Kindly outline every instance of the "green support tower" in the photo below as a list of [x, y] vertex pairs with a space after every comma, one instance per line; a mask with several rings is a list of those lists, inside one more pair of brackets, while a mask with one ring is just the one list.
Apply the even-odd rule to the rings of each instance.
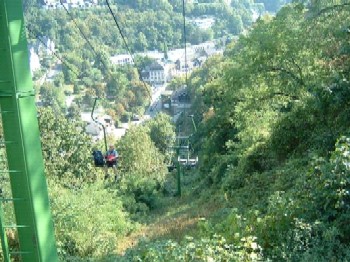
[[[5, 225], [0, 216], [1, 229], [0, 233], [5, 261], [16, 259], [25, 262], [54, 262], [58, 261], [52, 218], [50, 210], [46, 181], [44, 173], [44, 168], [33, 86], [30, 70], [22, 4], [22, 0], [0, 0], [0, 106], [4, 136], [0, 138], [1, 144], [6, 147], [7, 161], [8, 170], [0, 170], [1, 176], [8, 175], [10, 180], [12, 195], [11, 199], [0, 199], [4, 201], [12, 201], [16, 220], [15, 225]], [[19, 250], [13, 253], [6, 242], [6, 230], [10, 227], [18, 232]]]

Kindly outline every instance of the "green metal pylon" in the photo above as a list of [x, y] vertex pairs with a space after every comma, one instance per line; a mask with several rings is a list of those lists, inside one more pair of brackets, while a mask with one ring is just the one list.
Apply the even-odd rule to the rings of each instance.
[[4, 219], [2, 205], [0, 202], [0, 223], [1, 229], [0, 227], [1, 244], [3, 253], [3, 257], [5, 261], [10, 261], [10, 257], [9, 250], [6, 233], [5, 228], [1, 226], [4, 223]]
[[[33, 86], [30, 70], [26, 37], [21, 0], [0, 0], [0, 106], [3, 123], [4, 138], [3, 142], [6, 147], [8, 169], [0, 172], [9, 174], [16, 222], [14, 228], [17, 229], [20, 251], [10, 255], [20, 256], [22, 262], [57, 262], [58, 258], [50, 209], [42, 154]], [[3, 229], [10, 225], [1, 225]]]
[[182, 193], [181, 190], [181, 166], [179, 160], [180, 151], [180, 147], [179, 145], [176, 149], [177, 161], [177, 194], [180, 198]]

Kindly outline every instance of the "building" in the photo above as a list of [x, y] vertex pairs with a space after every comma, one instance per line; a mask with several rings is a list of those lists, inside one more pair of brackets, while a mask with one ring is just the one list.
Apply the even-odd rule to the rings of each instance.
[[141, 72], [142, 78], [144, 81], [149, 83], [153, 85], [157, 85], [164, 84], [167, 80], [167, 75], [166, 73], [165, 66], [157, 62], [155, 62], [148, 66]]
[[29, 52], [33, 52], [39, 55], [39, 56], [46, 55], [53, 55], [55, 51], [55, 44], [51, 39], [46, 36], [44, 36], [40, 38], [40, 41], [38, 40], [28, 46], [29, 50]]
[[175, 63], [176, 75], [184, 75], [186, 72], [189, 73], [191, 72], [193, 68], [193, 64], [192, 64], [191, 60], [184, 61], [186, 60], [184, 59], [178, 59]]
[[[182, 49], [178, 49], [170, 50], [168, 52], [168, 61], [176, 63], [175, 62], [178, 60], [185, 59], [185, 50], [183, 47]], [[187, 60], [190, 60], [194, 58], [195, 56], [195, 52], [191, 46], [190, 44], [187, 45], [186, 54]]]
[[32, 73], [32, 74], [36, 71], [40, 69], [41, 65], [40, 64], [40, 60], [38, 54], [35, 52], [34, 47], [31, 47], [29, 51], [30, 68]]
[[156, 50], [154, 51], [150, 51], [142, 53], [138, 53], [136, 54], [142, 57], [147, 57], [154, 60], [158, 62], [163, 62], [165, 58], [165, 56], [163, 52], [160, 52]]
[[85, 132], [90, 135], [94, 137], [96, 139], [102, 139], [104, 135], [102, 125], [103, 125], [107, 134], [114, 134], [115, 132], [114, 122], [111, 116], [104, 114], [102, 114], [103, 109], [101, 107], [96, 110], [96, 116], [93, 117], [95, 118], [97, 122], [93, 121], [92, 117], [90, 112], [85, 112], [81, 113], [81, 120], [86, 124], [85, 128]]
[[98, 4], [98, 0], [62, 0], [62, 3], [61, 5], [61, 3], [60, 0], [44, 0], [43, 7], [43, 8], [47, 9], [51, 9], [62, 8], [62, 5], [63, 3], [64, 6], [64, 7], [68, 9], [71, 8], [84, 8], [93, 6]]
[[190, 23], [191, 22], [195, 25], [201, 29], [205, 30], [210, 28], [214, 25], [215, 21], [215, 18], [213, 17], [204, 17], [202, 18], [190, 19]]
[[112, 63], [113, 64], [118, 65], [122, 65], [122, 66], [124, 65], [133, 64], [133, 59], [131, 55], [125, 54], [121, 54], [123, 55], [116, 55], [111, 57], [110, 59]]
[[196, 45], [192, 45], [191, 47], [194, 51], [196, 54], [205, 52], [205, 53], [209, 55], [216, 52], [217, 50], [214, 42], [209, 41]]
[[104, 134], [102, 132], [102, 127], [98, 124], [94, 122], [91, 122], [87, 123], [87, 124], [85, 128], [85, 132], [90, 135], [95, 137], [99, 137]]

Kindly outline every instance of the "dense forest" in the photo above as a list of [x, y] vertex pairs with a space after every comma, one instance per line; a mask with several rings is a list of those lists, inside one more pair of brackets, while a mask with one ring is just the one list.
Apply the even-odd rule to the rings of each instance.
[[[173, 125], [168, 115], [162, 113], [144, 125], [131, 128], [121, 140], [114, 141], [122, 157], [118, 171], [121, 181], [104, 180], [104, 170], [93, 167], [91, 160], [91, 147], [101, 147], [84, 134], [82, 124], [75, 114], [67, 118], [60, 106], [52, 106], [53, 101], [38, 110], [46, 172], [59, 254], [62, 261], [344, 261], [350, 260], [349, 242], [350, 191], [350, 139], [349, 135], [350, 109], [350, 2], [346, 0], [295, 0], [279, 9], [285, 1], [258, 1], [277, 15], [264, 14], [255, 22], [248, 19], [246, 32], [228, 44], [223, 55], [210, 58], [202, 67], [189, 75], [188, 84], [192, 105], [190, 112], [198, 128], [191, 138], [192, 147], [199, 157], [199, 167], [184, 172], [182, 181], [184, 191], [182, 197], [176, 196], [176, 173], [167, 171], [167, 164], [170, 160], [168, 149], [174, 145], [174, 137], [180, 126]], [[61, 13], [40, 16], [40, 10], [29, 15], [28, 21], [42, 21], [31, 26], [38, 32], [44, 32], [59, 40], [59, 49], [69, 58], [66, 48], [72, 47], [75, 51], [71, 64], [78, 57], [82, 64], [91, 65], [92, 53], [84, 52], [77, 32], [64, 33], [71, 29], [61, 9]], [[137, 23], [153, 23], [144, 12], [155, 12], [179, 20], [168, 12], [181, 12], [180, 1], [114, 1], [123, 12], [125, 25], [134, 23], [132, 27], [125, 27], [131, 35]], [[125, 81], [139, 82], [136, 70], [129, 68], [110, 70], [120, 78], [111, 77], [105, 86], [126, 82], [123, 90], [128, 91], [134, 86]], [[105, 50], [122, 45], [118, 36], [107, 41], [111, 26], [96, 28], [94, 45], [111, 44]], [[96, 12], [76, 14], [81, 20], [81, 26], [98, 26], [102, 12], [99, 8]], [[181, 44], [181, 27], [164, 26], [172, 29], [174, 41], [166, 39], [167, 46], [176, 46]], [[153, 38], [146, 34], [147, 47], [164, 47], [164, 38]], [[188, 7], [188, 14], [209, 12], [194, 4]], [[46, 88], [46, 96], [49, 100], [57, 90], [52, 86]], [[231, 1], [231, 11], [225, 15], [232, 16], [233, 7], [249, 1]], [[179, 121], [183, 130], [189, 124], [186, 116]], [[197, 4], [217, 4], [223, 1], [197, 1]], [[162, 35], [160, 30], [151, 29], [150, 33]], [[143, 10], [133, 15], [129, 8]], [[145, 225], [155, 228], [152, 232], [145, 230]], [[100, 79], [106, 73], [99, 69]], [[7, 212], [6, 219], [10, 219], [11, 212]], [[15, 236], [10, 237], [16, 246]], [[219, 8], [212, 11], [224, 13]], [[77, 62], [76, 70], [82, 70]], [[134, 106], [142, 106], [145, 100]], [[156, 5], [160, 12], [153, 11]], [[69, 81], [64, 74], [63, 81]], [[87, 33], [94, 29], [86, 28]]]

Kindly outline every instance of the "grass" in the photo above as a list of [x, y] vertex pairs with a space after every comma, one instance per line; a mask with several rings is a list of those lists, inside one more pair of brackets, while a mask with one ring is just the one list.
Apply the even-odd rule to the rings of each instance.
[[197, 223], [202, 219], [209, 217], [222, 207], [212, 201], [202, 200], [200, 196], [194, 193], [196, 191], [194, 186], [199, 175], [194, 171], [191, 171], [182, 178], [182, 197], [165, 197], [159, 200], [160, 203], [158, 208], [153, 210], [145, 217], [144, 217], [140, 227], [134, 232], [119, 241], [117, 245], [117, 253], [122, 256], [126, 250], [137, 246], [140, 240], [154, 241], [159, 240], [166, 240], [170, 239], [176, 241], [181, 241], [185, 236], [196, 235], [198, 231]]

